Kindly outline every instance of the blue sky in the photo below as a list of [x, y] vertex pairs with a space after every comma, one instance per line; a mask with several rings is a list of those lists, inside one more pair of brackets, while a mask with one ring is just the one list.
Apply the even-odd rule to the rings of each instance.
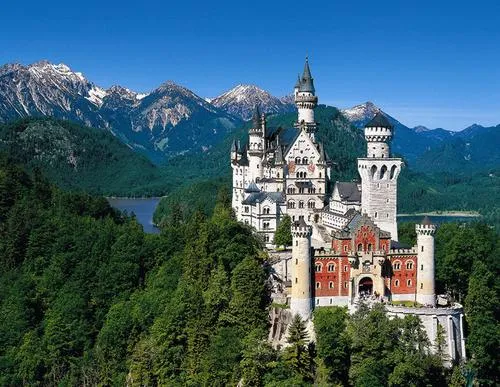
[[408, 126], [421, 125], [457, 130], [474, 123], [489, 125], [500, 124], [500, 2], [486, 1], [465, 2], [457, 1], [268, 1], [137, 1], [12, 1], [4, 2], [0, 14], [0, 63], [17, 62], [27, 64], [43, 59], [68, 64], [73, 70], [82, 72], [91, 80], [104, 87], [119, 84], [138, 91], [149, 91], [168, 79], [190, 88], [201, 96], [215, 96], [239, 83], [256, 84], [278, 96], [290, 93], [305, 56], [309, 56], [320, 102], [342, 107], [347, 107], [370, 100]]

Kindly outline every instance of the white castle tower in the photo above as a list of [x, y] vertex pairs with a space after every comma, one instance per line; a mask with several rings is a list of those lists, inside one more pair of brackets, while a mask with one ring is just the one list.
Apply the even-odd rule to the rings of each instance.
[[292, 224], [292, 234], [293, 238], [292, 247], [292, 286], [290, 307], [293, 315], [298, 314], [305, 320], [310, 318], [312, 311], [312, 305], [311, 272], [312, 268], [311, 253], [311, 240], [312, 230], [311, 226], [307, 225], [304, 220], [301, 218]]
[[306, 60], [302, 77], [299, 76], [294, 89], [294, 98], [296, 106], [298, 110], [298, 118], [296, 126], [304, 129], [314, 141], [315, 140], [314, 136], [317, 126], [314, 116], [314, 109], [317, 105], [319, 99], [315, 95], [315, 89], [309, 66], [307, 57]]
[[255, 182], [263, 177], [263, 168], [261, 164], [266, 150], [265, 147], [265, 119], [261, 115], [257, 104], [252, 119], [252, 126], [249, 131], [248, 155], [249, 165], [249, 172], [251, 181]]
[[365, 127], [364, 133], [367, 144], [367, 153], [366, 158], [358, 158], [358, 171], [362, 180], [362, 188], [361, 207], [362, 213], [366, 213], [383, 230], [391, 233], [392, 240], [397, 241], [398, 237], [396, 213], [397, 209], [397, 180], [403, 163], [400, 158], [390, 158], [390, 153], [389, 142], [392, 136], [392, 126], [385, 116], [379, 111], [375, 116]]
[[436, 225], [431, 224], [430, 219], [426, 216], [421, 223], [416, 225], [418, 257], [416, 301], [422, 304], [435, 306], [436, 302], [435, 291], [435, 272], [434, 249], [434, 236], [436, 229]]

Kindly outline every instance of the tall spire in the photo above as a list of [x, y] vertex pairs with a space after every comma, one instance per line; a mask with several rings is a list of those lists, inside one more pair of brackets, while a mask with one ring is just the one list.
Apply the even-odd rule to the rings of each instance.
[[311, 73], [308, 61], [308, 59], [306, 56], [305, 66], [304, 64], [304, 69], [301, 81], [301, 85], [299, 91], [305, 92], [309, 92], [313, 94], [315, 93], [315, 90]]
[[295, 88], [300, 88], [301, 82], [300, 74], [298, 74], [297, 79], [297, 81], [295, 85]]
[[303, 74], [303, 79], [305, 79], [312, 78], [310, 70], [308, 61], [308, 57], [306, 57], [305, 62]]
[[255, 129], [260, 129], [261, 125], [261, 116], [258, 103], [257, 105], [256, 103], [252, 119], [253, 127]]

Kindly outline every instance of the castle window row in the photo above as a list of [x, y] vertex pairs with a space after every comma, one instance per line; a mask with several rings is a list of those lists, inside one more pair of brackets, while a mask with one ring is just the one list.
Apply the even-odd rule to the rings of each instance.
[[306, 164], [306, 166], [309, 162], [308, 158], [306, 157], [302, 158], [300, 157], [296, 157], [294, 161], [295, 161], [295, 164]]
[[[397, 271], [401, 270], [401, 262], [399, 261], [394, 261], [392, 265], [393, 266], [393, 270]], [[413, 270], [414, 266], [414, 264], [413, 260], [410, 260], [406, 262], [406, 266], [405, 264], [407, 270]]]
[[[331, 263], [331, 262], [327, 264], [327, 271], [330, 272], [335, 272], [335, 263]], [[315, 272], [322, 272], [322, 267], [323, 267], [322, 263], [316, 263], [315, 266]]]

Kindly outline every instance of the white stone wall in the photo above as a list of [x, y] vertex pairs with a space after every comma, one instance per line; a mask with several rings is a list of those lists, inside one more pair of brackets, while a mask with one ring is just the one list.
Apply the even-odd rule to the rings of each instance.
[[397, 179], [401, 169], [402, 163], [401, 159], [392, 158], [390, 159], [380, 159], [360, 158], [358, 161], [358, 170], [362, 180], [362, 188], [361, 211], [366, 214], [383, 230], [391, 233], [392, 240], [398, 241], [397, 224]]
[[436, 344], [437, 330], [438, 323], [444, 329], [445, 349], [446, 358], [444, 363], [450, 367], [454, 361], [465, 360], [466, 356], [465, 349], [465, 338], [463, 334], [463, 308], [459, 305], [453, 308], [413, 308], [390, 306], [386, 306], [389, 315], [392, 316], [402, 318], [406, 315], [417, 315], [421, 320], [431, 344], [431, 350], [436, 353]]
[[303, 121], [307, 123], [313, 123], [314, 121], [314, 111], [313, 109], [305, 108], [299, 108], [298, 111], [298, 120], [299, 122]]
[[349, 297], [347, 296], [324, 296], [322, 297], [315, 297], [314, 302], [315, 307], [337, 306], [347, 306], [349, 302]]
[[416, 225], [417, 239], [418, 260], [417, 275], [417, 301], [422, 304], [435, 306], [436, 302], [435, 289], [435, 282], [434, 237], [434, 233], [437, 228], [433, 225]]
[[310, 241], [311, 231], [310, 226], [305, 227], [292, 227], [293, 242], [292, 251], [292, 275], [291, 310], [293, 314], [297, 313], [305, 320], [310, 318], [312, 310], [311, 274], [311, 257], [310, 253], [311, 247], [311, 239]]

